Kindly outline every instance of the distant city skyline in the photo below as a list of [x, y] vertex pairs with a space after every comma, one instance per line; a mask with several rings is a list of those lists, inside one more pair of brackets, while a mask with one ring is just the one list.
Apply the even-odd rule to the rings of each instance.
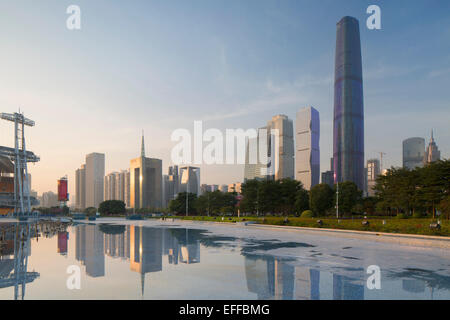
[[[27, 3], [26, 8], [21, 1], [0, 4], [0, 10], [8, 13], [0, 22], [0, 33], [3, 40], [2, 61], [7, 61], [0, 76], [0, 84], [4, 93], [0, 98], [3, 112], [13, 112], [19, 109], [36, 121], [36, 127], [26, 129], [27, 147], [41, 157], [41, 162], [28, 166], [33, 178], [33, 189], [39, 192], [56, 191], [58, 177], [68, 174], [70, 201], [75, 202], [75, 171], [84, 160], [85, 155], [94, 152], [105, 153], [105, 173], [129, 168], [129, 160], [138, 156], [140, 135], [143, 127], [147, 136], [147, 155], [162, 160], [163, 172], [170, 166], [171, 132], [178, 128], [192, 129], [194, 120], [204, 120], [205, 128], [257, 128], [274, 115], [285, 114], [292, 120], [301, 106], [314, 105], [321, 115], [320, 133], [321, 171], [325, 171], [332, 155], [333, 83], [336, 23], [344, 16], [355, 16], [360, 22], [364, 77], [365, 131], [365, 160], [377, 157], [380, 151], [385, 152], [383, 167], [402, 166], [402, 141], [410, 137], [425, 137], [427, 142], [432, 127], [442, 158], [448, 158], [450, 153], [450, 131], [448, 127], [450, 95], [447, 89], [450, 79], [450, 22], [447, 13], [450, 9], [450, 2], [438, 1], [440, 6], [418, 1], [404, 5], [387, 1], [377, 1], [382, 11], [382, 30], [369, 30], [365, 27], [366, 9], [371, 1], [323, 1], [316, 3], [297, 1], [260, 1], [257, 6], [251, 2], [228, 1], [202, 2], [192, 5], [183, 2], [153, 3], [138, 1], [132, 6], [100, 0], [95, 2], [79, 1], [83, 17], [82, 30], [69, 32], [65, 26], [67, 4], [59, 2]], [[243, 165], [201, 165], [202, 183], [222, 185], [243, 180]], [[12, 126], [3, 122], [0, 127], [0, 145], [13, 146]], [[39, 11], [40, 15], [29, 15], [30, 10]]]

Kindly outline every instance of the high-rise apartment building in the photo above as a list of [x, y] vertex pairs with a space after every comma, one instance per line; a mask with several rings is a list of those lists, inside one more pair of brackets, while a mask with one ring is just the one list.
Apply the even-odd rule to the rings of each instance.
[[118, 176], [118, 172], [113, 172], [111, 173], [110, 173], [104, 177], [104, 199], [105, 201], [110, 200], [117, 200], [116, 197], [116, 176]]
[[76, 195], [75, 199], [76, 203], [75, 204], [76, 208], [81, 209], [87, 208], [86, 207], [86, 200], [85, 195], [86, 197], [85, 180], [85, 166], [83, 163], [80, 168], [76, 170], [75, 175], [75, 186], [76, 190], [75, 191]]
[[[294, 149], [293, 126], [292, 120], [291, 120], [285, 115], [276, 115], [267, 123], [268, 135], [270, 137], [268, 148], [270, 163], [268, 167], [269, 178], [277, 180], [287, 178], [294, 179]], [[278, 134], [278, 142], [277, 137], [270, 134], [273, 130], [277, 130]]]
[[345, 16], [337, 24], [336, 50], [335, 61], [334, 102], [333, 156], [334, 162], [335, 182], [351, 181], [355, 183], [361, 191], [364, 187], [364, 118], [363, 87], [359, 23], [356, 18]]
[[86, 156], [85, 175], [85, 187], [86, 207], [93, 207], [98, 208], [99, 204], [103, 201], [104, 197], [104, 187], [105, 165], [105, 155], [101, 153], [91, 153]]
[[267, 132], [267, 127], [263, 127], [258, 129], [258, 133], [256, 138], [251, 138], [247, 139], [246, 144], [246, 150], [244, 172], [244, 181], [256, 179], [258, 180], [267, 179], [268, 149], [268, 137], [261, 134], [263, 130]]
[[319, 147], [320, 131], [320, 126], [319, 113], [314, 107], [307, 107], [297, 111], [296, 122], [296, 147], [295, 170], [296, 172], [295, 179], [302, 182], [303, 185], [306, 190], [310, 190], [314, 185], [319, 184], [320, 172], [320, 151]]

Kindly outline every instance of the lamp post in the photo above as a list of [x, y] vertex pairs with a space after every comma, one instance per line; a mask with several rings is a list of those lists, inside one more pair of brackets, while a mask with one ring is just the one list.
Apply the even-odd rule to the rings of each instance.
[[336, 192], [336, 218], [339, 219], [339, 182], [336, 178], [336, 172], [334, 172], [334, 180], [335, 180], [337, 185]]

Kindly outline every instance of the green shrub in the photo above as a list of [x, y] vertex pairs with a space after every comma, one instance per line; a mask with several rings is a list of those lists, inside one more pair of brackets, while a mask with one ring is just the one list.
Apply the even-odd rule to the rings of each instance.
[[306, 210], [302, 212], [301, 217], [302, 218], [313, 218], [313, 212], [310, 210]]
[[405, 214], [401, 213], [397, 214], [396, 218], [399, 219], [407, 219], [407, 216]]

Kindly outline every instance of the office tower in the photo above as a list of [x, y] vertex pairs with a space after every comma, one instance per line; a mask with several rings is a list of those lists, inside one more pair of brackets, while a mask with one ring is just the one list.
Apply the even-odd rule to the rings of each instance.
[[287, 178], [294, 179], [294, 149], [293, 126], [292, 120], [291, 120], [285, 115], [276, 115], [267, 123], [268, 135], [273, 130], [278, 130], [278, 142], [276, 142], [274, 136], [270, 135], [268, 150], [269, 154], [269, 158], [272, 164], [269, 168], [269, 178], [277, 180]]
[[145, 157], [144, 136], [142, 136], [141, 156], [130, 161], [130, 206], [136, 208], [161, 208], [162, 206], [163, 195], [162, 186], [163, 182], [162, 179], [162, 160], [158, 159]]
[[86, 207], [93, 207], [98, 208], [99, 204], [103, 201], [104, 197], [104, 187], [105, 165], [105, 155], [101, 153], [91, 153], [86, 156], [85, 175]]
[[200, 168], [196, 167], [187, 166], [185, 167], [181, 167], [180, 170], [180, 177], [181, 177], [179, 189], [180, 192], [186, 192], [193, 193], [199, 195], [200, 193]]
[[428, 146], [425, 152], [425, 153], [424, 163], [431, 163], [440, 160], [440, 152], [434, 140], [433, 133], [433, 131], [431, 131], [431, 138]]
[[180, 182], [179, 177], [179, 170], [177, 165], [173, 165], [175, 166], [169, 166], [168, 174], [170, 178], [171, 181], [173, 181], [174, 187], [174, 188], [173, 192], [175, 196], [179, 191], [179, 186]]
[[364, 125], [363, 88], [360, 36], [359, 31], [359, 23], [357, 19], [346, 16], [337, 23], [337, 31], [335, 65], [334, 102], [333, 156], [334, 162], [335, 182], [352, 181], [362, 190], [364, 186]]
[[163, 187], [164, 193], [163, 191], [164, 196], [163, 207], [168, 207], [169, 202], [174, 199], [175, 199], [178, 193], [179, 185], [179, 177], [178, 166], [174, 165], [176, 166], [169, 166], [168, 173], [168, 174], [163, 176]]
[[374, 185], [375, 187], [377, 177], [380, 175], [380, 161], [377, 159], [369, 159], [367, 162], [367, 194], [372, 197], [375, 196], [375, 192], [373, 189]]
[[86, 201], [85, 197], [86, 193], [85, 186], [85, 166], [83, 163], [80, 168], [76, 170], [75, 174], [76, 178], [75, 180], [76, 194], [76, 208], [81, 209], [87, 208], [86, 207]]
[[268, 137], [262, 136], [262, 130], [267, 131], [267, 127], [263, 127], [258, 129], [257, 137], [247, 139], [246, 144], [246, 152], [244, 170], [244, 181], [256, 179], [258, 180], [262, 180], [267, 178], [268, 146]]
[[321, 181], [321, 183], [325, 183], [332, 187], [334, 186], [334, 162], [332, 157], [330, 160], [330, 170], [328, 171], [322, 172]]
[[307, 107], [297, 111], [296, 122], [296, 158], [295, 160], [296, 180], [301, 181], [305, 189], [309, 190], [315, 185], [319, 183], [320, 173], [320, 153], [319, 149], [320, 127], [319, 112], [312, 107]]
[[403, 141], [403, 167], [411, 170], [417, 167], [422, 167], [425, 154], [425, 139], [418, 137], [414, 137], [412, 138], [408, 138]]

